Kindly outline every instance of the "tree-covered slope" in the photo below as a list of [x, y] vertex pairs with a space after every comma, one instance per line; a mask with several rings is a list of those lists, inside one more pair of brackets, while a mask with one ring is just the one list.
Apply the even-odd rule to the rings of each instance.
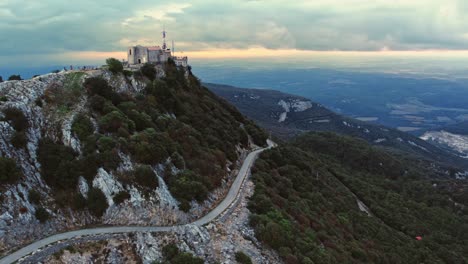
[[88, 71], [73, 71], [50, 74], [23, 81], [8, 81], [0, 84], [0, 97], [4, 98], [0, 104], [0, 171], [6, 173], [0, 177], [1, 209], [0, 229], [5, 234], [0, 241], [0, 249], [6, 250], [10, 247], [61, 230], [91, 223], [157, 225], [187, 222], [207, 210], [220, 196], [232, 178], [232, 172], [239, 164], [243, 155], [255, 144], [266, 145], [266, 134], [234, 108], [202, 86], [199, 80], [189, 71], [170, 62], [163, 67], [147, 65], [137, 72], [124, 72], [120, 69]]
[[252, 176], [255, 183], [255, 193], [250, 202], [252, 212], [251, 223], [256, 230], [256, 236], [277, 251], [286, 263], [466, 263], [468, 256], [467, 191], [467, 183], [463, 181], [454, 181], [441, 177], [430, 168], [372, 147], [363, 141], [330, 133], [310, 133], [297, 138], [291, 143], [265, 152], [257, 162]]

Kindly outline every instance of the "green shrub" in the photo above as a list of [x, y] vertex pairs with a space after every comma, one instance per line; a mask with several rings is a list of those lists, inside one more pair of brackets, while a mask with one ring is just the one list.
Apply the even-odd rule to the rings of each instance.
[[171, 148], [172, 141], [165, 135], [161, 133], [156, 133], [155, 129], [146, 129], [146, 130], [136, 135], [132, 136], [129, 144], [129, 148], [132, 155], [137, 162], [151, 165], [164, 162], [169, 156], [166, 146], [169, 148]]
[[171, 177], [168, 181], [169, 188], [171, 192], [178, 201], [183, 202], [189, 202], [195, 199], [200, 202], [207, 198], [208, 192], [207, 184], [203, 182], [203, 178], [199, 175], [192, 171], [188, 170], [184, 170], [175, 176]]
[[147, 86], [145, 90], [147, 94], [150, 94], [156, 96], [156, 97], [167, 98], [172, 95], [170, 89], [165, 81], [159, 79], [155, 79], [152, 84]]
[[0, 102], [7, 102], [8, 100], [9, 99], [5, 96], [0, 96]]
[[110, 58], [106, 60], [106, 64], [107, 64], [110, 71], [114, 73], [124, 72], [123, 71], [123, 67], [122, 62], [114, 58]]
[[185, 169], [185, 163], [184, 159], [178, 152], [174, 152], [171, 156], [171, 160], [174, 166], [179, 169]]
[[22, 80], [21, 76], [19, 75], [11, 75], [8, 79], [9, 81], [16, 80]]
[[49, 139], [45, 138], [40, 141], [37, 153], [38, 160], [41, 165], [41, 175], [46, 182], [52, 187], [56, 187], [60, 189], [70, 189], [75, 188], [79, 177], [79, 166], [74, 162], [76, 154], [72, 148], [56, 143]]
[[118, 205], [122, 203], [126, 200], [130, 199], [131, 196], [130, 195], [127, 191], [120, 191], [119, 193], [115, 195], [113, 199], [116, 204]]
[[132, 101], [125, 101], [121, 103], [116, 107], [124, 113], [128, 115], [129, 112], [130, 114], [130, 111], [135, 110], [138, 108], [136, 103]]
[[76, 193], [78, 194], [73, 195], [72, 199], [72, 203], [71, 205], [73, 209], [77, 210], [81, 210], [85, 209], [87, 205], [87, 202], [86, 198], [80, 193]]
[[95, 216], [100, 217], [104, 214], [108, 207], [108, 205], [106, 197], [102, 191], [100, 189], [96, 188], [91, 188], [88, 193], [87, 206], [91, 213], [93, 213]]
[[235, 258], [238, 263], [243, 264], [252, 264], [252, 261], [250, 257], [243, 252], [241, 251], [237, 251], [235, 254]]
[[171, 243], [163, 247], [162, 251], [165, 262], [163, 263], [180, 264], [203, 264], [204, 260], [200, 258], [196, 257], [189, 253], [181, 252], [175, 244]]
[[3, 110], [4, 115], [4, 119], [9, 122], [16, 131], [22, 131], [26, 130], [29, 126], [29, 124], [27, 119], [23, 112], [19, 109], [10, 107]]
[[14, 147], [18, 149], [25, 148], [28, 142], [26, 133], [23, 131], [15, 131], [11, 139], [11, 142]]
[[78, 113], [75, 117], [72, 123], [72, 128], [71, 126], [72, 131], [77, 137], [80, 141], [85, 141], [88, 137], [94, 133], [94, 126], [90, 118], [86, 115], [82, 113]]
[[35, 105], [42, 108], [43, 107], [43, 103], [41, 98], [39, 97], [37, 98], [36, 98], [34, 102], [35, 102]]
[[97, 143], [99, 150], [102, 152], [110, 151], [114, 149], [117, 145], [117, 144], [113, 138], [111, 137], [103, 136], [101, 137], [100, 137]]
[[170, 260], [172, 259], [180, 253], [180, 251], [176, 244], [172, 243], [167, 245], [162, 248], [162, 254], [165, 259]]
[[19, 168], [16, 163], [16, 161], [10, 158], [2, 157], [0, 157], [0, 184], [11, 183], [13, 183], [17, 181], [22, 175], [22, 174]]
[[106, 100], [105, 98], [99, 95], [94, 95], [89, 99], [88, 103], [91, 109], [99, 113], [103, 113]]
[[156, 189], [159, 185], [158, 179], [151, 166], [145, 165], [144, 165], [136, 167], [133, 173], [134, 174], [134, 178], [137, 184], [138, 184], [142, 187], [144, 187], [152, 190]]
[[265, 146], [266, 144], [266, 140], [268, 139], [268, 135], [263, 130], [258, 128], [253, 124], [247, 124], [245, 127], [247, 131], [250, 135], [251, 136], [254, 143], [259, 146]]
[[113, 111], [102, 117], [99, 121], [99, 128], [101, 132], [106, 133], [113, 133], [117, 132], [120, 128], [124, 128], [128, 131], [133, 131], [135, 126], [133, 122], [134, 121], [129, 120], [124, 114], [118, 111]]
[[94, 77], [86, 79], [83, 85], [90, 96], [99, 95], [105, 98], [110, 99], [113, 93], [113, 90], [111, 86], [109, 86], [106, 80], [100, 77]]
[[30, 189], [28, 193], [29, 201], [35, 204], [39, 204], [42, 198], [40, 193], [37, 191], [33, 189]]
[[107, 151], [99, 153], [96, 157], [99, 166], [104, 168], [105, 170], [110, 171], [117, 169], [121, 161], [119, 156], [116, 150], [111, 150], [113, 151]]
[[120, 112], [120, 111], [111, 101], [107, 100], [104, 103], [102, 111], [102, 114], [108, 114], [115, 111]]
[[150, 116], [144, 113], [141, 113], [135, 110], [131, 110], [127, 115], [134, 123], [135, 125], [135, 129], [138, 131], [142, 131], [148, 128], [150, 128], [154, 127], [154, 124]]
[[140, 70], [142, 74], [148, 78], [149, 80], [153, 81], [156, 77], [156, 70], [154, 65], [147, 63], [143, 65]]
[[41, 207], [39, 208], [37, 208], [35, 214], [36, 219], [38, 219], [41, 223], [45, 223], [50, 217], [50, 215], [47, 210]]

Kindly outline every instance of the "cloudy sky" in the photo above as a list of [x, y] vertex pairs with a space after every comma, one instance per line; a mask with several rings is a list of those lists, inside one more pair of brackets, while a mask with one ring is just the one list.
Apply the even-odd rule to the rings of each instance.
[[190, 1], [174, 0], [168, 1], [150, 0], [85, 0], [75, 1], [53, 0], [0, 0], [0, 66], [29, 63], [33, 64], [62, 62], [76, 60], [96, 60], [111, 56], [123, 58], [125, 47], [135, 44], [160, 44], [163, 24], [169, 32], [168, 37], [176, 41], [176, 49], [199, 58], [210, 57], [263, 56], [331, 52], [365, 52], [373, 54], [385, 54], [391, 52], [446, 54], [468, 53], [468, 1], [464, 0], [296, 0], [292, 1], [276, 0], [197, 0]]

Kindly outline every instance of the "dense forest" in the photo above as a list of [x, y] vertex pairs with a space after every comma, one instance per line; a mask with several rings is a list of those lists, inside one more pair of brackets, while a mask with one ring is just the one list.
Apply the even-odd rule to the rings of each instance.
[[[263, 153], [253, 169], [253, 179], [255, 183], [255, 193], [248, 205], [252, 212], [251, 223], [259, 240], [276, 250], [286, 263], [466, 263], [468, 259], [468, 215], [466, 193], [461, 187], [464, 183], [442, 178], [431, 169], [412, 162], [410, 158], [397, 157], [360, 140], [331, 133], [310, 133], [297, 138], [290, 143]], [[370, 208], [370, 215], [358, 209], [357, 198]]]

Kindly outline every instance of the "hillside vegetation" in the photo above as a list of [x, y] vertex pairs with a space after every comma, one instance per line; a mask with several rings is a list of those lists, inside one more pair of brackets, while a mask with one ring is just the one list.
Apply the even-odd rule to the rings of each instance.
[[[310, 133], [297, 138], [289, 144], [265, 152], [256, 163], [253, 173], [253, 178], [256, 188], [249, 206], [253, 213], [251, 222], [259, 239], [277, 251], [286, 263], [465, 263], [468, 259], [467, 245], [468, 241], [468, 223], [466, 191], [456, 192], [452, 186], [463, 183], [437, 178], [431, 174], [431, 170], [371, 146], [363, 141], [330, 133]], [[371, 217], [360, 210], [357, 203], [357, 198], [370, 208]], [[422, 240], [416, 240], [420, 236]]]
[[[119, 152], [127, 154], [136, 162], [143, 165], [136, 168], [134, 173], [119, 175], [123, 182], [152, 190], [158, 186], [157, 178], [150, 167], [170, 160], [179, 172], [174, 175], [173, 171], [167, 169], [165, 177], [171, 192], [182, 204], [182, 209], [188, 210], [190, 201], [194, 199], [200, 202], [207, 198], [208, 192], [219, 186], [226, 173], [227, 163], [237, 161], [236, 146], [249, 148], [248, 136], [250, 132], [255, 143], [262, 146], [266, 139], [265, 134], [233, 108], [202, 87], [198, 79], [189, 73], [187, 78], [184, 70], [178, 68], [170, 61], [165, 68], [165, 77], [161, 79], [154, 79], [156, 72], [154, 68], [148, 67], [137, 77], [146, 80], [146, 88], [140, 93], [118, 93], [105, 79], [98, 77], [87, 78], [81, 87], [74, 88], [85, 91], [87, 98], [86, 108], [76, 115], [72, 124], [72, 131], [82, 143], [80, 156], [69, 147], [47, 138], [41, 140], [37, 154], [42, 167], [41, 174], [47, 183], [59, 192], [72, 192], [76, 187], [80, 175], [92, 182], [100, 167], [110, 171], [116, 170], [120, 163]], [[95, 132], [92, 120], [98, 124]], [[78, 193], [78, 200], [82, 199]]]
[[99, 223], [161, 225], [178, 222], [188, 221], [193, 217], [192, 212], [201, 213], [205, 201], [213, 202], [223, 197], [212, 197], [209, 193], [218, 188], [226, 188], [231, 172], [239, 164], [241, 156], [255, 145], [261, 146], [266, 144], [267, 134], [230, 105], [203, 87], [198, 79], [187, 69], [178, 67], [170, 61], [164, 66], [145, 65], [140, 71], [105, 70], [60, 72], [36, 77], [30, 80], [5, 82], [0, 85], [0, 97], [6, 98], [0, 104], [0, 172], [1, 214], [9, 214], [4, 225], [5, 238], [0, 244], [0, 250], [42, 237], [45, 232], [41, 228], [48, 225], [47, 232], [51, 233], [79, 225]]

